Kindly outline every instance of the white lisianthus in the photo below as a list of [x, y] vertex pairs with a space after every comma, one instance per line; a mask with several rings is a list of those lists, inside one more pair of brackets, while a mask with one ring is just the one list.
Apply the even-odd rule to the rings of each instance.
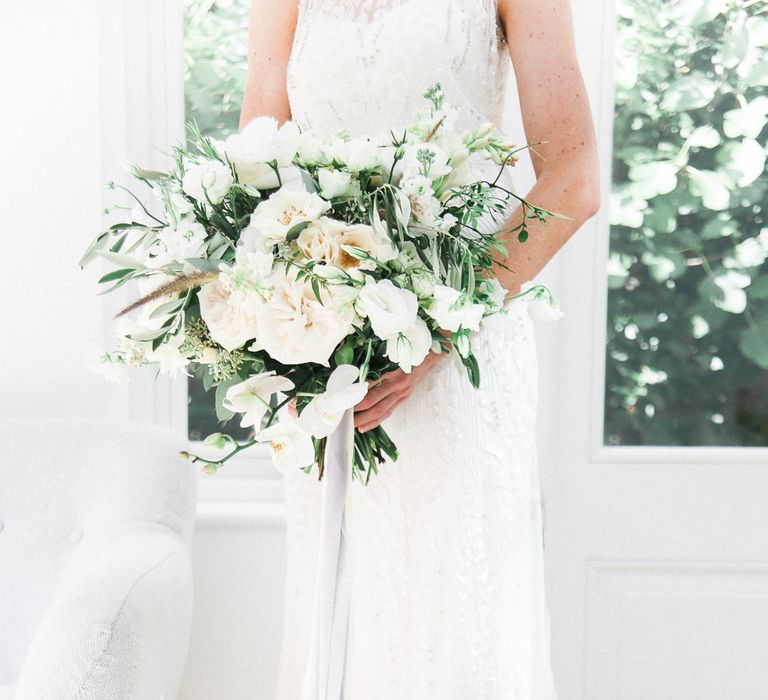
[[398, 162], [396, 169], [404, 179], [421, 175], [433, 180], [446, 176], [451, 172], [451, 167], [448, 154], [439, 145], [431, 143], [419, 143], [407, 146], [404, 151], [402, 159]]
[[359, 193], [359, 182], [353, 180], [349, 172], [327, 168], [322, 168], [318, 170], [318, 180], [320, 188], [320, 195], [324, 198], [329, 200], [339, 197], [344, 197], [353, 195]]
[[175, 379], [181, 369], [187, 375], [186, 368], [190, 362], [190, 354], [180, 351], [180, 346], [185, 342], [185, 335], [182, 333], [166, 337], [164, 342], [155, 349], [150, 351], [147, 355], [147, 361], [159, 364], [160, 373]]
[[[292, 161], [299, 143], [300, 133], [296, 124], [292, 122], [286, 122], [282, 127], [278, 127], [277, 121], [270, 117], [262, 116], [254, 119], [245, 126], [241, 132], [228, 137], [222, 146], [224, 152], [233, 165], [241, 183], [250, 185], [260, 190], [277, 188], [282, 183], [294, 179]], [[281, 177], [275, 172], [273, 165], [277, 167]]]
[[228, 192], [234, 181], [230, 166], [217, 160], [205, 160], [192, 165], [185, 173], [182, 182], [182, 188], [184, 192], [199, 202], [204, 203], [210, 202], [214, 204], [220, 203]]
[[314, 463], [315, 453], [314, 446], [311, 435], [300, 426], [297, 421], [284, 418], [278, 422], [263, 430], [257, 436], [257, 440], [261, 442], [268, 442], [273, 465], [280, 473], [286, 473], [287, 469], [309, 467]]
[[543, 285], [528, 281], [521, 286], [520, 293], [527, 293], [522, 299], [528, 300], [528, 310], [529, 314], [534, 320], [545, 321], [554, 321], [559, 319], [564, 315], [557, 300], [548, 288]]
[[244, 381], [234, 385], [227, 389], [223, 403], [224, 408], [231, 411], [242, 415], [240, 427], [254, 427], [258, 432], [264, 417], [270, 409], [270, 402], [275, 393], [289, 391], [294, 388], [293, 382], [288, 378], [278, 375], [273, 371], [267, 371], [250, 377]]
[[245, 290], [234, 291], [224, 275], [220, 275], [217, 279], [202, 285], [198, 294], [201, 316], [208, 328], [211, 338], [228, 351], [241, 347], [244, 343], [257, 337], [258, 325], [256, 311], [259, 305], [259, 301], [255, 294], [250, 294]]
[[423, 319], [417, 317], [414, 324], [410, 328], [387, 341], [386, 354], [391, 361], [397, 363], [404, 372], [410, 373], [413, 367], [421, 364], [430, 352], [432, 345], [432, 336], [427, 325]]
[[437, 284], [434, 289], [434, 300], [426, 311], [428, 315], [435, 319], [441, 329], [455, 332], [462, 328], [477, 331], [485, 310], [484, 305], [470, 302], [460, 291], [448, 286]]
[[291, 228], [301, 223], [315, 220], [330, 208], [330, 204], [316, 194], [289, 188], [282, 188], [258, 205], [251, 216], [248, 226], [241, 233], [241, 241], [248, 250], [263, 250], [267, 247], [283, 241]]
[[418, 300], [415, 294], [409, 290], [395, 286], [390, 279], [375, 281], [368, 275], [364, 286], [360, 291], [356, 307], [359, 314], [370, 319], [373, 331], [379, 339], [386, 340], [396, 337], [400, 333], [404, 333], [414, 325], [418, 310]]
[[359, 381], [359, 369], [352, 365], [347, 364], [338, 366], [331, 374], [328, 380], [325, 391], [312, 399], [308, 405], [302, 410], [299, 419], [300, 424], [315, 438], [321, 438], [329, 436], [340, 423], [345, 411], [351, 408], [361, 401], [367, 393], [368, 388], [367, 384]]
[[340, 313], [340, 306], [332, 288], [321, 289], [322, 304], [316, 297], [308, 279], [297, 280], [294, 274], [274, 274], [272, 293], [266, 302], [260, 305], [256, 312], [259, 330], [258, 349], [264, 349], [274, 359], [284, 364], [291, 365], [312, 362], [328, 366], [330, 357], [336, 347], [353, 329], [349, 314]]
[[381, 166], [382, 162], [380, 149], [378, 144], [374, 141], [365, 137], [358, 137], [345, 141], [335, 142], [333, 149], [334, 158], [344, 163], [348, 170], [355, 173], [366, 170], [374, 170]]

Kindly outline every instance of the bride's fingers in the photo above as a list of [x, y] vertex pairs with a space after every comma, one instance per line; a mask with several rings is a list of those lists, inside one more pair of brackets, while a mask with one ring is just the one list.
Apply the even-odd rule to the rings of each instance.
[[382, 421], [391, 414], [395, 408], [405, 397], [404, 393], [398, 392], [392, 394], [378, 402], [371, 408], [354, 414], [354, 425], [362, 432], [375, 427]]
[[355, 412], [364, 411], [369, 409], [393, 393], [402, 389], [400, 373], [404, 375], [399, 369], [385, 374], [376, 382], [369, 382], [370, 388], [363, 400], [355, 406]]

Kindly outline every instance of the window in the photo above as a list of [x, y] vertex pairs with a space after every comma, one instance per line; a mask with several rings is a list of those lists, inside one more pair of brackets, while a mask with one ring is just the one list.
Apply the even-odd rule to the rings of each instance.
[[[186, 119], [195, 121], [203, 133], [220, 139], [237, 131], [247, 66], [247, 28], [250, 6], [249, 0], [183, 0], [184, 21], [185, 91], [185, 105]], [[220, 429], [215, 413], [212, 389], [208, 394], [197, 376], [188, 380], [188, 431], [190, 440], [201, 440], [207, 435]], [[225, 428], [234, 436], [242, 438], [245, 434], [233, 419]]]
[[768, 10], [764, 2], [712, 0], [618, 0], [617, 63], [615, 73], [614, 157], [609, 258], [604, 442], [609, 445], [732, 446], [768, 446], [768, 247], [766, 152], [768, 112]]

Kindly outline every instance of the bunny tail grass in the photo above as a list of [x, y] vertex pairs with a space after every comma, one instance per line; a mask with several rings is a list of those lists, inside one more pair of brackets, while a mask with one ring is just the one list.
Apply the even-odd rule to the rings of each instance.
[[178, 276], [178, 277], [158, 287], [157, 289], [135, 301], [117, 313], [114, 318], [118, 318], [150, 302], [167, 295], [180, 293], [192, 288], [217, 279], [219, 272], [202, 272], [202, 271]]

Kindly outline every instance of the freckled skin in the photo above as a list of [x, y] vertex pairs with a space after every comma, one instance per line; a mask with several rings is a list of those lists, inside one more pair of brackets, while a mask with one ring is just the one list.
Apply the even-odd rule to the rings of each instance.
[[[545, 223], [528, 221], [529, 239], [521, 245], [514, 237], [506, 242], [508, 257], [497, 261], [512, 270], [498, 266], [494, 272], [502, 284], [512, 293], [518, 292], [521, 284], [533, 278], [583, 224], [597, 212], [600, 204], [597, 148], [592, 117], [580, 68], [575, 53], [570, 0], [497, 0], [498, 12], [514, 66], [526, 138], [536, 146], [530, 151], [537, 181], [525, 198], [546, 209], [567, 215], [572, 219], [552, 218]], [[241, 128], [257, 115], [270, 114], [283, 123], [291, 118], [286, 85], [287, 70], [298, 13], [298, 0], [252, 0], [249, 46], [248, 74], [240, 121]], [[356, 408], [355, 425], [362, 430], [369, 430], [388, 417], [432, 368], [447, 356], [432, 354], [409, 374], [399, 370], [387, 374]], [[511, 213], [505, 228], [514, 228], [521, 221], [520, 207]]]

